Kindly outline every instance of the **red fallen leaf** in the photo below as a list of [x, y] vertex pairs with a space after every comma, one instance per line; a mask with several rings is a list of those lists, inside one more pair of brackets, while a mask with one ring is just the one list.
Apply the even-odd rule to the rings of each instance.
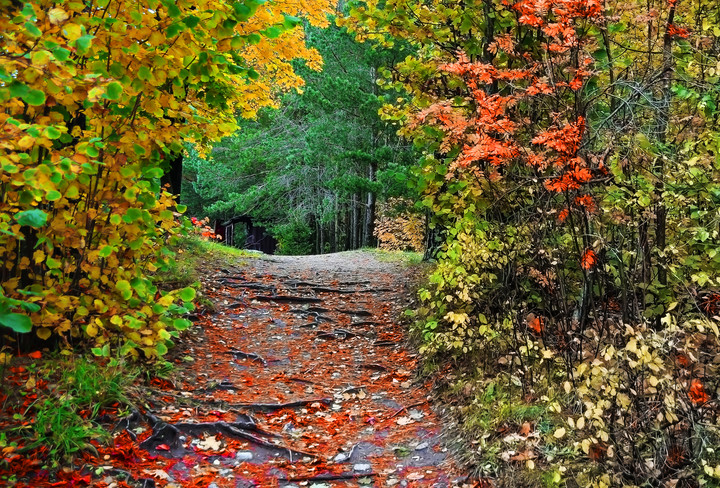
[[29, 357], [35, 359], [39, 359], [43, 356], [42, 355], [41, 351], [35, 351], [28, 354]]
[[154, 449], [158, 450], [169, 451], [170, 449], [171, 448], [167, 445], [165, 444], [161, 444], [155, 447], [157, 448]]

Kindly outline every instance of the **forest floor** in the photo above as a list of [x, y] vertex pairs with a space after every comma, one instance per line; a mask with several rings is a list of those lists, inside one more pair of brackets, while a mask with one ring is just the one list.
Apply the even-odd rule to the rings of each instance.
[[237, 259], [236, 265], [215, 266], [207, 263], [202, 271], [203, 293], [214, 305], [198, 315], [195, 324], [173, 350], [170, 357], [180, 364], [169, 379], [153, 379], [148, 402], [116, 426], [112, 443], [85, 459], [96, 468], [93, 476], [70, 476], [72, 483], [48, 486], [94, 486], [112, 488], [135, 486], [231, 488], [260, 487], [476, 487], [458, 470], [441, 439], [443, 421], [432, 407], [431, 381], [418, 375], [419, 358], [408, 344], [407, 329], [399, 319], [412, 300], [414, 285], [422, 274], [418, 267], [374, 252], [355, 251], [321, 256], [290, 257], [270, 256]]

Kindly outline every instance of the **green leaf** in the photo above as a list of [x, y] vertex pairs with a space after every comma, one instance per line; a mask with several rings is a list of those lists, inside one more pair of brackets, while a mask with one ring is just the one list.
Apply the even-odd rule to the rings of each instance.
[[191, 301], [195, 298], [196, 294], [196, 290], [195, 289], [190, 287], [186, 287], [179, 291], [178, 296], [184, 301]]
[[75, 46], [81, 54], [87, 52], [90, 48], [92, 44], [92, 40], [94, 36], [87, 34], [78, 38], [75, 42]]
[[104, 246], [99, 252], [98, 256], [102, 258], [106, 258], [108, 257], [112, 254], [113, 250], [114, 249], [110, 246]]
[[44, 105], [46, 98], [45, 93], [40, 90], [35, 89], [27, 91], [29, 92], [22, 96], [23, 100], [30, 105], [35, 106]]
[[116, 82], [111, 82], [106, 86], [106, 90], [105, 95], [109, 100], [115, 100], [119, 99], [123, 92], [123, 87], [120, 83]]
[[163, 343], [158, 343], [156, 346], [156, 350], [159, 356], [162, 356], [168, 352], [168, 350], [167, 346]]
[[69, 50], [64, 48], [58, 47], [52, 51], [53, 55], [57, 61], [63, 62], [70, 58], [69, 57], [71, 53]]
[[127, 223], [131, 223], [136, 221], [142, 218], [142, 213], [139, 209], [135, 208], [129, 208], [123, 217], [123, 221]]
[[192, 322], [186, 319], [176, 319], [173, 321], [173, 325], [176, 330], [184, 330], [188, 328], [192, 325]]
[[150, 69], [146, 66], [141, 66], [138, 71], [138, 77], [140, 80], [147, 81], [152, 79], [152, 73]]
[[59, 200], [62, 196], [62, 195], [59, 191], [55, 190], [50, 190], [52, 191], [47, 192], [46, 197], [47, 200], [51, 201], [55, 201]]
[[116, 284], [116, 289], [121, 292], [130, 291], [131, 291], [131, 286], [128, 280], [119, 280]]
[[25, 333], [29, 332], [32, 328], [32, 323], [29, 317], [25, 315], [14, 313], [6, 313], [4, 314], [0, 314], [0, 325], [2, 325], [13, 330], [14, 332], [21, 333]]
[[33, 228], [39, 228], [45, 225], [49, 216], [44, 211], [37, 209], [32, 209], [17, 213], [15, 216], [15, 220], [21, 225], [25, 226], [29, 226]]
[[289, 15], [284, 15], [284, 19], [283, 24], [287, 29], [291, 29], [295, 27], [299, 24], [301, 23], [301, 19], [298, 17], [293, 16]]
[[167, 37], [170, 38], [174, 37], [180, 33], [183, 29], [183, 25], [176, 23], [172, 24], [167, 28], [166, 33]]
[[49, 138], [50, 139], [57, 139], [61, 137], [62, 133], [56, 128], [52, 126], [48, 126], [45, 130], [45, 136]]
[[20, 82], [14, 81], [9, 86], [10, 95], [13, 97], [25, 97], [30, 91], [28, 86]]
[[265, 36], [271, 39], [277, 38], [278, 37], [283, 33], [282, 29], [276, 26], [272, 26], [262, 31], [261, 31]]
[[200, 20], [197, 16], [191, 15], [183, 19], [183, 23], [189, 28], [194, 28], [198, 25]]
[[182, 12], [181, 11], [179, 7], [172, 1], [171, 0], [167, 0], [162, 2], [165, 7], [167, 8], [169, 16], [174, 18], [180, 16]]
[[30, 36], [34, 37], [38, 37], [42, 36], [42, 31], [36, 26], [32, 23], [30, 22], [26, 22], [24, 26]]

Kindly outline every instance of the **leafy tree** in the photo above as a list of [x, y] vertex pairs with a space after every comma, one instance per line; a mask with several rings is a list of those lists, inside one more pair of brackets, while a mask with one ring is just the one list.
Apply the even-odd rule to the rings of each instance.
[[377, 82], [379, 69], [393, 65], [402, 54], [400, 50], [380, 51], [356, 42], [343, 29], [332, 27], [323, 30], [315, 29], [308, 32], [309, 44], [318, 49], [324, 60], [323, 72], [315, 72], [302, 67], [297, 70], [307, 80], [303, 92], [286, 96], [281, 109], [263, 112], [257, 121], [241, 122], [241, 131], [213, 147], [212, 160], [194, 159], [187, 175], [194, 180], [192, 188], [186, 187], [185, 193], [188, 203], [198, 194], [203, 206], [195, 211], [222, 218], [239, 214], [246, 214], [263, 223], [279, 238], [282, 252], [293, 253], [334, 251], [369, 245], [372, 241], [377, 197], [406, 193], [407, 168], [412, 161], [412, 151], [397, 138], [393, 124], [380, 119], [378, 112], [386, 96], [379, 93]]
[[68, 342], [78, 338], [91, 338], [104, 355], [111, 338], [121, 337], [124, 353], [158, 356], [167, 352], [167, 341], [190, 323], [176, 316], [188, 310], [194, 295], [192, 288], [161, 295], [146, 274], [167, 266], [170, 258], [163, 241], [177, 232], [180, 209], [159, 184], [166, 158], [182, 149], [182, 141], [207, 142], [234, 131], [236, 110], [249, 117], [262, 107], [277, 104], [276, 94], [303, 84], [289, 61], [303, 56], [310, 67], [320, 67], [318, 52], [305, 46], [300, 14], [316, 25], [325, 25], [330, 3], [320, 0], [305, 2], [302, 9], [294, 2], [278, 1], [262, 6], [262, 0], [143, 1], [53, 2], [22, 3], [2, 0], [0, 11], [0, 98], [3, 108], [0, 115], [4, 136], [0, 145], [0, 270], [3, 293], [0, 305], [4, 326], [23, 308], [30, 315], [38, 337], [45, 340], [56, 334]]

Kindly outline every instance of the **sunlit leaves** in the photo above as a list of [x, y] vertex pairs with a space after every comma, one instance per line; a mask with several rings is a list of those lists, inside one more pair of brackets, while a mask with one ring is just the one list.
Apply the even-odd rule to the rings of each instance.
[[[174, 320], [190, 308], [195, 291], [160, 293], [146, 276], [169, 258], [163, 246], [180, 227], [173, 212], [175, 201], [159, 186], [161, 160], [182, 149], [182, 140], [205, 142], [234, 131], [236, 110], [250, 116], [260, 107], [274, 104], [277, 94], [302, 84], [288, 61], [300, 56], [319, 66], [317, 54], [305, 47], [302, 29], [290, 15], [308, 16], [313, 23], [323, 23], [331, 5], [324, 0], [312, 0], [303, 10], [282, 0], [261, 11], [261, 1], [227, 2], [220, 0], [158, 2], [152, 9], [121, 1], [108, 16], [107, 0], [90, 5], [45, 3], [10, 4], [0, 16], [4, 56], [0, 61], [0, 96], [4, 109], [0, 117], [5, 136], [0, 146], [0, 183], [4, 195], [0, 219], [0, 261], [6, 281], [0, 306], [11, 303], [5, 313], [19, 314], [18, 306], [29, 313], [22, 320], [11, 314], [9, 321], [34, 320], [39, 338], [48, 339], [53, 334], [77, 338], [91, 338], [103, 352], [109, 340], [127, 341], [122, 353], [155, 356], [165, 353], [166, 328], [174, 329]], [[17, 288], [20, 275], [38, 295], [31, 298], [42, 306], [19, 299], [24, 291]], [[262, 35], [263, 30], [277, 28], [275, 40]], [[241, 64], [243, 69], [231, 74], [227, 63]], [[278, 62], [266, 69], [268, 55]], [[230, 50], [230, 37], [240, 41]]]

